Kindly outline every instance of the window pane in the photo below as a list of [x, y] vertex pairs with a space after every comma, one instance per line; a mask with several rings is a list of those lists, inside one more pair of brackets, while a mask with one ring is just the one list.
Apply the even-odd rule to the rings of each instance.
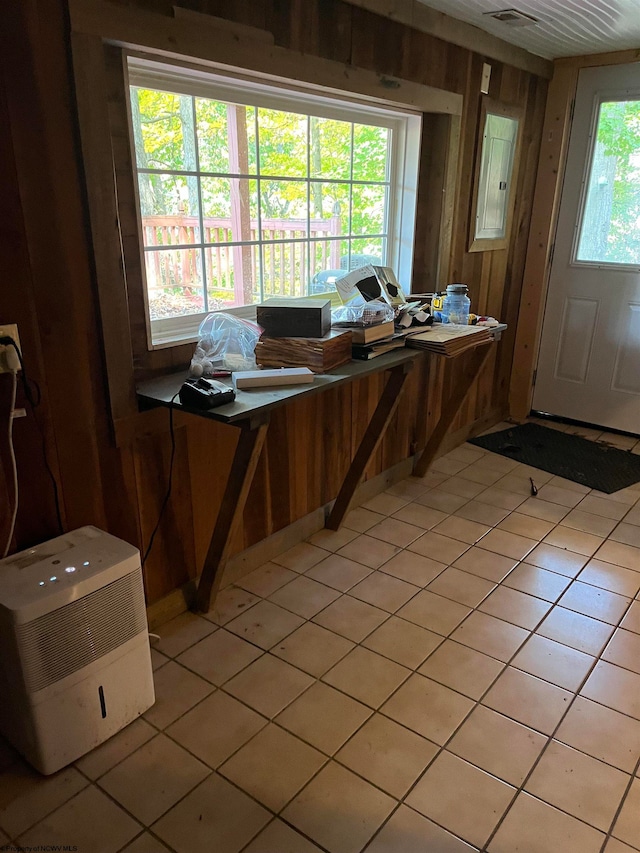
[[[309, 292], [313, 294], [336, 290], [335, 281], [347, 272], [346, 267], [349, 251], [348, 240], [323, 240], [312, 242], [310, 247], [311, 255], [311, 263]], [[341, 259], [344, 259], [345, 268], [341, 267]]]
[[137, 164], [139, 168], [149, 168], [163, 170], [196, 170], [195, 138], [193, 108], [193, 100], [190, 96], [133, 87], [131, 91], [132, 116]]
[[308, 131], [308, 118], [302, 115], [260, 108], [258, 111], [259, 135], [260, 174], [264, 176], [280, 176], [307, 177]]
[[262, 239], [271, 240], [307, 236], [308, 184], [303, 181], [269, 181], [261, 180], [261, 197]]
[[351, 254], [350, 261], [352, 269], [368, 264], [384, 265], [385, 259], [385, 255], [384, 246], [385, 242], [384, 238], [359, 238], [351, 240]]
[[351, 123], [311, 116], [310, 121], [310, 172], [312, 177], [321, 177], [327, 179], [349, 180], [351, 169]]
[[200, 242], [200, 232], [198, 210], [198, 181], [196, 177], [186, 177], [170, 175], [138, 173], [143, 237], [144, 246], [161, 245], [183, 245]]
[[380, 234], [385, 232], [385, 213], [387, 188], [383, 185], [354, 185], [352, 192], [352, 234]]
[[260, 300], [258, 254], [259, 246], [233, 246], [219, 245], [204, 248], [207, 276], [209, 311], [252, 304]]
[[381, 127], [355, 124], [354, 129], [353, 152], [353, 180], [384, 181], [388, 179], [388, 147], [390, 136], [389, 129]]
[[212, 178], [202, 177], [203, 216], [205, 233], [204, 243], [249, 241], [256, 239], [258, 228], [257, 201], [257, 182], [243, 179]]
[[311, 236], [317, 236], [321, 234], [329, 234], [333, 236], [349, 233], [349, 210], [350, 184], [310, 182], [310, 202]]
[[169, 250], [145, 251], [147, 291], [151, 319], [156, 319], [202, 312], [204, 308], [201, 249], [190, 249], [182, 250]]
[[305, 241], [298, 243], [264, 243], [263, 248], [263, 298], [274, 296], [302, 296], [307, 294], [307, 259], [308, 245]]
[[242, 174], [256, 174], [255, 120], [255, 108], [198, 98], [196, 102], [198, 148], [201, 171]]
[[606, 102], [601, 104], [596, 141], [582, 222], [577, 259], [581, 261], [640, 265], [640, 101]]

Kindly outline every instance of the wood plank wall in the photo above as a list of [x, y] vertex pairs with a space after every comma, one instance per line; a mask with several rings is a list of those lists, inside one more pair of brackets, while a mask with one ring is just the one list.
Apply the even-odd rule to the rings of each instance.
[[[20, 323], [26, 356], [45, 391], [41, 417], [47, 428], [47, 449], [59, 483], [67, 526], [94, 523], [141, 546], [147, 542], [164, 495], [171, 447], [168, 432], [134, 428], [130, 446], [118, 449], [112, 443], [93, 264], [96, 256], [90, 244], [70, 66], [69, 33], [64, 0], [24, 0], [0, 40], [6, 101], [1, 117], [12, 129], [6, 146], [17, 192], [10, 208], [11, 228], [0, 232], [3, 244], [12, 245], [10, 276], [3, 276], [2, 321]], [[451, 253], [439, 261], [446, 280], [468, 283], [474, 309], [503, 318], [511, 327], [454, 425], [454, 430], [496, 420], [506, 412], [514, 339], [547, 87], [546, 80], [492, 61], [491, 97], [521, 106], [526, 118], [511, 242], [507, 250], [468, 254], [469, 215], [480, 101], [479, 84], [484, 57], [337, 0], [182, 0], [180, 6], [271, 31], [278, 45], [460, 93], [464, 98]], [[298, 402], [275, 413], [235, 547], [237, 551], [257, 542], [334, 498], [353, 452], [379, 397], [383, 379], [375, 377]], [[235, 429], [194, 420], [177, 428], [173, 494], [145, 571], [148, 601], [152, 603], [193, 576], [203, 559], [236, 442]], [[369, 477], [389, 467], [423, 446], [437, 419], [443, 398], [455, 392], [456, 372], [425, 356], [413, 370], [398, 411], [371, 467]], [[414, 290], [429, 288], [433, 281], [433, 253], [439, 242], [432, 215], [432, 194], [442, 176], [429, 172], [420, 176]], [[30, 488], [20, 509], [15, 547], [23, 547], [56, 533], [51, 498], [45, 489]], [[43, 476], [37, 457], [37, 437], [23, 430], [18, 464], [33, 477]], [[174, 0], [128, 0], [127, 4], [172, 17]], [[182, 347], [159, 357], [167, 363], [185, 363], [189, 353]], [[10, 281], [21, 280], [22, 296], [5, 303]], [[133, 335], [134, 359], [141, 358], [139, 322]], [[425, 171], [432, 164], [432, 147], [423, 156]], [[442, 124], [434, 123], [432, 139], [442, 138]], [[42, 234], [45, 213], [50, 230]]]

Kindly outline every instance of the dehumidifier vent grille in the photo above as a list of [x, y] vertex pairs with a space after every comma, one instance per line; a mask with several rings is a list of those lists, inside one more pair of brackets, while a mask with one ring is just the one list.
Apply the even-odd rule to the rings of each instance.
[[26, 687], [29, 693], [34, 693], [68, 676], [110, 652], [146, 629], [146, 615], [141, 572], [137, 570], [77, 600], [18, 627], [16, 632]]

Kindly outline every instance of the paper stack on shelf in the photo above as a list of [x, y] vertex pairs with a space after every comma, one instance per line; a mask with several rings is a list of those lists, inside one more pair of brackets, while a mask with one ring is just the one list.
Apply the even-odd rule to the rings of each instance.
[[408, 337], [406, 343], [407, 347], [422, 349], [448, 357], [454, 357], [469, 349], [492, 342], [493, 338], [491, 330], [487, 328], [476, 326], [468, 326], [452, 324], [438, 324], [431, 327], [426, 331]]
[[351, 360], [351, 332], [346, 330], [332, 330], [321, 338], [301, 337], [270, 337], [262, 335], [255, 349], [256, 362], [263, 367], [277, 368], [282, 367], [307, 367], [315, 373], [324, 373]]

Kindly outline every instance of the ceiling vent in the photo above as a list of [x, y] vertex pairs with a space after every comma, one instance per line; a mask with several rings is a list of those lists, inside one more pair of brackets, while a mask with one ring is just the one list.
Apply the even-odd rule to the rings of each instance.
[[509, 26], [516, 27], [530, 26], [539, 23], [537, 19], [521, 12], [515, 9], [506, 9], [504, 10], [486, 13], [483, 14]]

